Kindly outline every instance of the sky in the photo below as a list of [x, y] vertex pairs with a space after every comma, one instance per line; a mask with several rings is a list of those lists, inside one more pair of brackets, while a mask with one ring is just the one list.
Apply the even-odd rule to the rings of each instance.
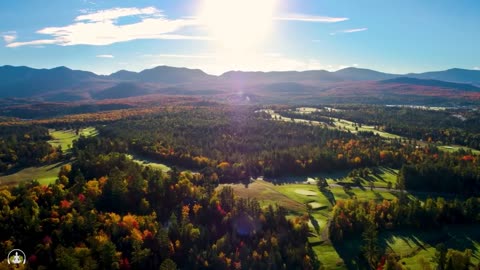
[[179, 0], [171, 1], [149, 0], [47, 0], [1, 0], [0, 5], [0, 65], [28, 66], [38, 68], [51, 68], [59, 66], [91, 71], [100, 74], [109, 74], [119, 70], [139, 71], [161, 65], [202, 69], [209, 74], [220, 74], [230, 70], [263, 71], [304, 70], [321, 69], [333, 71], [347, 67], [366, 68], [393, 73], [423, 72], [453, 68], [480, 69], [480, 1], [476, 0], [301, 0]]

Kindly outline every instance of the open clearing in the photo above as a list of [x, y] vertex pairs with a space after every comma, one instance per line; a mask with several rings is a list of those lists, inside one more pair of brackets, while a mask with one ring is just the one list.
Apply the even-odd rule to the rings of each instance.
[[449, 145], [446, 145], [442, 146], [438, 146], [439, 149], [446, 152], [457, 152], [461, 150], [468, 151], [470, 151], [474, 154], [478, 155], [480, 154], [480, 150], [477, 150], [475, 149], [462, 146], [455, 145], [447, 146]]
[[[390, 182], [391, 188], [395, 187], [399, 170], [386, 167], [377, 167], [372, 169], [373, 172], [369, 175], [365, 177], [356, 177], [359, 181], [360, 185], [366, 188], [370, 188], [371, 183], [376, 188], [387, 188]], [[354, 185], [355, 181], [354, 177], [350, 177], [346, 173], [335, 178], [333, 177], [326, 178], [327, 182], [331, 185], [332, 184], [347, 183]]]
[[301, 189], [296, 189], [295, 192], [296, 193], [303, 195], [310, 196], [316, 196], [317, 194], [318, 193], [309, 190]]
[[62, 146], [61, 147], [63, 151], [67, 151], [71, 149], [73, 144], [73, 141], [78, 139], [82, 135], [86, 137], [95, 136], [99, 133], [94, 127], [88, 127], [80, 130], [76, 135], [76, 131], [71, 129], [69, 130], [59, 130], [49, 129], [49, 134], [54, 138], [48, 142], [54, 147]]
[[0, 185], [10, 185], [17, 184], [20, 182], [28, 180], [35, 180], [39, 181], [42, 185], [47, 185], [54, 182], [57, 178], [58, 173], [61, 167], [64, 163], [59, 162], [54, 164], [37, 167], [31, 167], [20, 170], [12, 174], [0, 176]]
[[[47, 185], [54, 182], [57, 178], [58, 173], [62, 165], [68, 164], [64, 162], [61, 162], [42, 166], [23, 168], [7, 175], [0, 176], [0, 185], [15, 185], [22, 181], [37, 180], [40, 184]], [[74, 140], [78, 139], [82, 135], [87, 137], [97, 135], [98, 131], [93, 127], [87, 127], [89, 128], [80, 129], [77, 136], [75, 130], [59, 130], [49, 129], [49, 134], [54, 138], [48, 142], [54, 147], [62, 146], [61, 147], [63, 151], [69, 151], [71, 148]]]
[[335, 127], [340, 130], [347, 130], [353, 133], [364, 132], [373, 132], [374, 134], [387, 139], [399, 139], [404, 137], [387, 132], [376, 130], [374, 126], [362, 125], [361, 127], [355, 123], [344, 119], [330, 118], [333, 120], [334, 124]]
[[141, 165], [145, 166], [149, 166], [153, 168], [154, 169], [160, 170], [164, 172], [167, 172], [171, 170], [171, 168], [164, 164], [158, 163], [150, 159], [145, 158], [137, 155], [128, 154], [127, 157], [131, 159], [135, 162]]
[[262, 206], [273, 205], [277, 204], [295, 213], [300, 213], [305, 211], [306, 207], [303, 203], [295, 200], [276, 190], [274, 185], [268, 182], [262, 180], [258, 180], [246, 186], [243, 184], [223, 184], [218, 187], [230, 186], [233, 188], [236, 195], [243, 198], [255, 198], [259, 201]]

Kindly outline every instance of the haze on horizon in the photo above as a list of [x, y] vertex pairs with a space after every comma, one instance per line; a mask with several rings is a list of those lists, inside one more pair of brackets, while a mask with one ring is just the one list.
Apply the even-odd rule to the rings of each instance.
[[211, 74], [219, 74], [231, 70], [258, 71], [310, 70], [315, 69], [336, 70], [350, 66], [368, 68], [391, 73], [405, 73], [447, 69], [451, 68], [480, 69], [480, 53], [478, 47], [478, 33], [480, 2], [472, 0], [462, 1], [386, 1], [370, 0], [360, 2], [351, 0], [329, 1], [287, 0], [207, 0], [155, 1], [151, 0], [131, 1], [84, 0], [70, 1], [55, 0], [46, 2], [29, 0], [20, 2], [7, 0], [0, 3], [0, 32], [3, 44], [0, 48], [1, 65], [22, 65], [40, 68], [61, 66], [107, 74], [123, 69], [137, 71], [161, 65], [196, 68]]

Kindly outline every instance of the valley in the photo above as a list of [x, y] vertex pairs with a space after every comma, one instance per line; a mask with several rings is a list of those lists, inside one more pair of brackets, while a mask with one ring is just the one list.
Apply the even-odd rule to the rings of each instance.
[[[368, 269], [364, 253], [365, 231], [371, 219], [375, 220], [377, 263], [393, 263], [407, 269], [415, 269], [434, 262], [441, 242], [448, 249], [469, 250], [471, 265], [478, 264], [480, 238], [475, 229], [477, 202], [478, 182], [472, 182], [468, 175], [478, 178], [478, 149], [471, 148], [477, 141], [462, 145], [446, 144], [446, 142], [459, 143], [462, 135], [475, 139], [476, 127], [461, 124], [475, 120], [477, 111], [469, 109], [455, 109], [431, 110], [423, 108], [368, 105], [342, 105], [295, 107], [280, 105], [274, 106], [228, 105], [217, 103], [198, 105], [178, 100], [181, 105], [132, 110], [127, 113], [113, 111], [18, 122], [5, 122], [4, 140], [13, 140], [12, 134], [17, 134], [24, 140], [18, 143], [34, 148], [45, 147], [45, 156], [40, 155], [33, 165], [11, 164], [9, 172], [0, 178], [4, 188], [25, 185], [31, 188], [55, 189], [59, 185], [67, 187], [70, 193], [80, 197], [87, 196], [96, 206], [110, 211], [135, 213], [139, 219], [154, 205], [166, 201], [151, 191], [157, 185], [167, 185], [179, 200], [196, 200], [198, 205], [210, 211], [210, 215], [223, 215], [244, 204], [254, 208], [232, 219], [230, 228], [237, 230], [236, 220], [247, 214], [249, 220], [264, 219], [263, 215], [281, 215], [288, 225], [302, 232], [302, 237], [308, 244], [307, 254], [325, 269]], [[412, 114], [421, 125], [404, 129], [402, 117], [408, 120]], [[411, 215], [430, 222], [429, 230], [424, 231]], [[164, 221], [170, 218], [163, 208], [156, 208]], [[441, 132], [431, 133], [430, 129], [443, 130], [439, 118], [450, 128]], [[254, 210], [256, 203], [263, 213], [257, 218]], [[191, 207], [184, 201], [170, 207]], [[103, 196], [117, 196], [114, 204]], [[374, 211], [361, 211], [363, 207], [374, 207]], [[115, 188], [119, 193], [108, 193], [109, 188]], [[445, 177], [439, 182], [432, 182], [439, 177]], [[194, 217], [188, 222], [201, 222]], [[349, 208], [357, 203], [361, 207]], [[361, 212], [350, 215], [351, 210]], [[132, 205], [132, 198], [138, 201]], [[452, 218], [464, 220], [455, 222]], [[189, 238], [182, 238], [185, 244]]]

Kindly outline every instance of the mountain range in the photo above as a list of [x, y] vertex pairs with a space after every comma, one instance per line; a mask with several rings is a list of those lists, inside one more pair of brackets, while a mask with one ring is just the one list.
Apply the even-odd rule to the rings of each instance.
[[229, 71], [219, 76], [210, 75], [198, 69], [178, 68], [166, 66], [160, 66], [138, 72], [122, 70], [109, 75], [99, 75], [87, 71], [73, 70], [66, 67], [59, 67], [51, 69], [36, 69], [28, 67], [2, 66], [0, 70], [0, 98], [14, 98], [50, 102], [84, 102], [109, 99], [123, 99], [148, 95], [187, 96], [198, 96], [221, 100], [238, 100], [239, 94], [249, 102], [286, 103], [297, 102], [301, 103], [316, 102], [383, 103], [421, 103], [476, 104], [480, 101], [480, 71], [455, 68], [443, 71], [402, 74], [391, 74], [365, 69], [351, 67], [332, 72], [321, 70], [302, 71], [260, 72]]

